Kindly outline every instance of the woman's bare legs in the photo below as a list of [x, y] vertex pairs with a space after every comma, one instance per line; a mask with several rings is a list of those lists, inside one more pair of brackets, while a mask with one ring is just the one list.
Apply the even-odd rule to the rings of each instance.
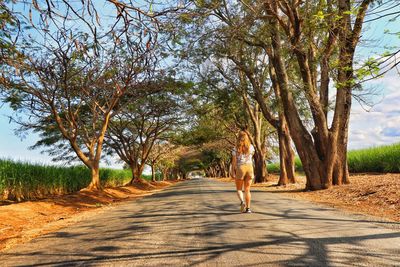
[[251, 196], [250, 189], [252, 182], [253, 178], [247, 175], [244, 178], [244, 185], [245, 199], [246, 207], [250, 209], [251, 200]]
[[243, 185], [244, 181], [240, 179], [235, 179], [236, 186], [237, 192], [238, 197], [241, 202], [243, 202], [244, 201], [243, 196], [243, 191], [242, 193]]

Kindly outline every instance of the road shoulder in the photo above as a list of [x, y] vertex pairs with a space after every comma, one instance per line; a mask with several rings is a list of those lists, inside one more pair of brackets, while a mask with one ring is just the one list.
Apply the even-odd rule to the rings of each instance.
[[[309, 201], [355, 214], [369, 216], [376, 220], [392, 222], [400, 222], [400, 174], [386, 173], [388, 174], [365, 174], [352, 174], [350, 178], [351, 183], [346, 185], [336, 186], [329, 189], [316, 191], [304, 191], [305, 185], [305, 176], [297, 176], [297, 183], [285, 186], [276, 186], [279, 178], [277, 175], [269, 174], [269, 182], [253, 185], [253, 189], [261, 190], [272, 193], [276, 193], [287, 197]], [[233, 182], [233, 180], [227, 178], [217, 179], [224, 182]]]
[[150, 183], [145, 181], [138, 184], [114, 188], [107, 188], [101, 192], [97, 192], [82, 190], [76, 193], [38, 200], [21, 202], [19, 203], [6, 202], [0, 203], [0, 251], [3, 251], [22, 243], [25, 243], [32, 239], [45, 234], [56, 231], [62, 228], [73, 224], [100, 213], [103, 213], [120, 205], [127, 201], [153, 194], [175, 184], [177, 181], [170, 181]]

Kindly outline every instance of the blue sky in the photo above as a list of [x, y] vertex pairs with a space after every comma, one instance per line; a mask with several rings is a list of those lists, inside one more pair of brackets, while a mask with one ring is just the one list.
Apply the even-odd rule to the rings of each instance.
[[[369, 97], [369, 100], [375, 104], [371, 107], [363, 107], [354, 100], [351, 115], [349, 133], [349, 150], [399, 142], [400, 142], [400, 77], [399, 70], [392, 70], [382, 78], [370, 81], [364, 84], [365, 89], [371, 88], [378, 94]], [[9, 122], [8, 116], [12, 115], [12, 111], [5, 104], [0, 107], [0, 158], [7, 158], [38, 163], [52, 163], [50, 157], [37, 150], [29, 150], [28, 147], [34, 144], [37, 139], [37, 135], [32, 133], [27, 133], [25, 138], [22, 139], [14, 134], [14, 130], [18, 125]], [[363, 44], [358, 48], [357, 52], [358, 58], [372, 57], [385, 51], [385, 46], [397, 46], [400, 50], [400, 37], [389, 34], [384, 34], [384, 30], [399, 31], [400, 27], [400, 20], [392, 22], [382, 21], [371, 23], [371, 25], [366, 25], [362, 38]], [[121, 164], [112, 163], [111, 167], [120, 168]], [[373, 42], [366, 42], [371, 39]]]
[[[400, 142], [400, 68], [389, 71], [383, 78], [381, 78], [367, 82], [362, 86], [368, 90], [372, 90], [375, 94], [368, 97], [369, 101], [373, 104], [372, 107], [361, 106], [357, 101], [353, 100], [353, 103], [350, 120], [349, 137], [349, 149], [355, 149]], [[396, 47], [400, 50], [400, 37], [398, 33], [400, 28], [400, 19], [390, 22], [387, 18], [386, 20], [374, 21], [366, 25], [361, 40], [361, 44], [357, 50], [357, 57], [367, 58], [382, 54], [388, 46]], [[383, 33], [387, 30], [396, 34]], [[396, 59], [400, 62], [400, 54]]]
[[[9, 116], [13, 116], [13, 110], [8, 107], [8, 105], [0, 102], [0, 158], [4, 158], [23, 161], [28, 161], [33, 163], [50, 164], [64, 164], [62, 163], [52, 162], [51, 158], [46, 154], [42, 154], [40, 150], [30, 150], [29, 147], [35, 144], [38, 139], [38, 135], [31, 132], [23, 133], [23, 137], [15, 134], [15, 129], [19, 127], [16, 123], [10, 122]], [[101, 7], [97, 6], [97, 10], [102, 19], [101, 24], [102, 26], [106, 26], [112, 22], [108, 18], [114, 18], [116, 11], [112, 8], [113, 4], [105, 4], [103, 3]], [[13, 10], [27, 16], [31, 3], [26, 4], [18, 2], [13, 6]], [[68, 21], [70, 27], [79, 27], [79, 31], [89, 31], [85, 24]], [[32, 31], [26, 32], [33, 36], [37, 42], [48, 42], [49, 40], [45, 40], [33, 30]], [[39, 13], [34, 9], [32, 9], [32, 20], [37, 26], [40, 20]], [[109, 167], [118, 168], [122, 168], [123, 163], [116, 162], [114, 161]], [[50, 29], [55, 28], [53, 24], [50, 24]], [[42, 4], [39, 0], [39, 5], [43, 5]], [[87, 12], [85, 16], [88, 16]], [[104, 166], [107, 163], [103, 163]], [[61, 5], [59, 8], [64, 6]]]

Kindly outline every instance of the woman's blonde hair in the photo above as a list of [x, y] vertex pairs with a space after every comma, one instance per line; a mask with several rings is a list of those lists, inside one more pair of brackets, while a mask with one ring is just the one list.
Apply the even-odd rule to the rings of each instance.
[[240, 131], [237, 139], [236, 148], [238, 155], [246, 154], [244, 155], [246, 155], [250, 153], [250, 140], [247, 133], [244, 131]]

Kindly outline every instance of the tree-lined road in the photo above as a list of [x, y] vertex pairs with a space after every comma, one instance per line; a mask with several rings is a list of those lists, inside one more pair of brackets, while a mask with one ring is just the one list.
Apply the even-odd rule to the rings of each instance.
[[207, 179], [195, 179], [175, 185], [162, 192], [112, 208], [106, 212], [51, 234], [41, 237], [2, 253], [0, 259], [0, 266], [67, 266], [71, 265], [132, 266], [330, 266], [400, 266], [400, 228], [398, 224], [390, 227], [385, 223], [373, 222], [343, 213], [330, 208], [325, 208], [302, 201], [285, 198], [273, 193], [253, 192], [253, 214], [240, 214], [233, 184], [223, 183]]

